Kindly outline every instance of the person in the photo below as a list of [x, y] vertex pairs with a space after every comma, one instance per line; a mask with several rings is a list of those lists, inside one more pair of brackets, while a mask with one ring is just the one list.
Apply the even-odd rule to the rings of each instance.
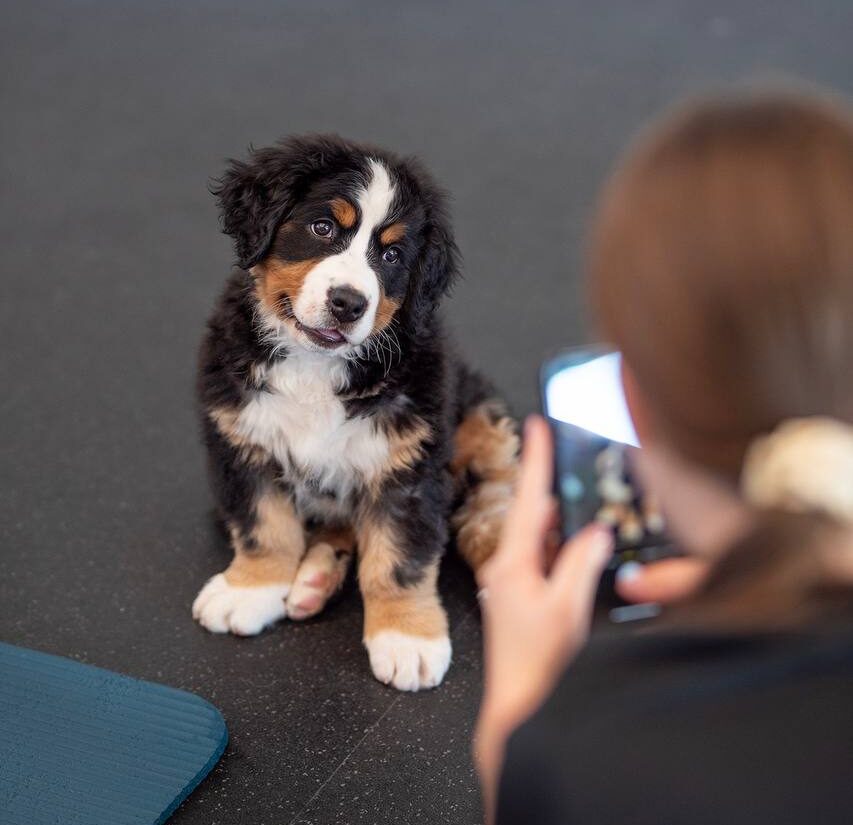
[[693, 823], [837, 823], [853, 821], [853, 119], [846, 105], [822, 94], [784, 93], [747, 94], [684, 104], [639, 139], [605, 186], [593, 225], [588, 264], [590, 293], [601, 336], [622, 351], [625, 395], [642, 444], [639, 474], [660, 499], [683, 558], [623, 566], [617, 576], [617, 589], [627, 601], [663, 603], [663, 615], [620, 632], [602, 623], [587, 642], [598, 580], [612, 552], [609, 532], [590, 525], [551, 557], [548, 544], [555, 520], [551, 489], [552, 446], [547, 424], [537, 417], [526, 423], [520, 480], [497, 553], [481, 572], [485, 684], [474, 744], [488, 822], [509, 823]]

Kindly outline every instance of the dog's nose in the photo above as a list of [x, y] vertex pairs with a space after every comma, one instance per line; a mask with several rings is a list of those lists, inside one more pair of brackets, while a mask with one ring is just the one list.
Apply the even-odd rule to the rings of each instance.
[[368, 302], [366, 297], [360, 292], [349, 286], [330, 287], [327, 294], [327, 302], [329, 310], [335, 319], [342, 323], [349, 323], [357, 320], [362, 317], [367, 307]]

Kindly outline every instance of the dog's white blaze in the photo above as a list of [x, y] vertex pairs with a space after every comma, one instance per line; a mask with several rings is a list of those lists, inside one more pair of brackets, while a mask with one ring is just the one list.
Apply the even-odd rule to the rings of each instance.
[[345, 378], [345, 361], [294, 348], [285, 359], [270, 367], [265, 378], [269, 391], [258, 391], [239, 413], [237, 428], [241, 435], [272, 453], [284, 468], [294, 465], [312, 476], [325, 488], [334, 490], [345, 498], [358, 481], [374, 479], [387, 463], [389, 452], [388, 438], [376, 429], [372, 421], [364, 418], [347, 418], [343, 404], [335, 393]]
[[343, 252], [327, 257], [314, 266], [306, 278], [294, 306], [297, 317], [307, 326], [323, 326], [328, 289], [335, 286], [350, 286], [363, 293], [368, 300], [366, 312], [347, 335], [354, 344], [360, 343], [369, 335], [373, 325], [379, 301], [380, 287], [378, 279], [368, 260], [368, 252], [371, 239], [376, 230], [387, 220], [394, 197], [395, 189], [385, 166], [377, 160], [369, 160], [371, 178], [367, 186], [359, 192], [356, 199], [360, 210], [360, 223], [349, 245]]

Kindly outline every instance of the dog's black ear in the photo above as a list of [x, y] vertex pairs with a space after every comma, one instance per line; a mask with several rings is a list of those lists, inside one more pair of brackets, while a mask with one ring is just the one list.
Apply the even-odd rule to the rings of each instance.
[[218, 200], [223, 231], [233, 238], [239, 266], [249, 268], [263, 258], [271, 244], [276, 230], [302, 196], [316, 173], [322, 169], [328, 157], [344, 150], [344, 142], [335, 136], [291, 137], [271, 147], [252, 151], [247, 161], [232, 160], [222, 177], [211, 186], [211, 191]]
[[233, 238], [239, 266], [249, 268], [261, 259], [271, 243], [275, 229], [294, 204], [294, 198], [291, 193], [293, 181], [280, 179], [275, 173], [280, 171], [280, 164], [274, 162], [271, 150], [260, 150], [252, 153], [248, 161], [232, 160], [221, 178], [211, 187], [211, 191], [218, 200], [223, 231]]
[[414, 308], [416, 316], [423, 318], [434, 311], [441, 299], [450, 289], [459, 272], [459, 254], [447, 216], [440, 206], [430, 211], [425, 228], [425, 240], [417, 265], [416, 285], [414, 297]]

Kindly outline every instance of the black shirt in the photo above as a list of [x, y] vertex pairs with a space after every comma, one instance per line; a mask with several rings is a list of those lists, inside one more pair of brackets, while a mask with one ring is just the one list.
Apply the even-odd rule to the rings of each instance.
[[594, 639], [573, 665], [545, 706], [510, 739], [499, 796], [498, 825], [610, 825], [701, 825], [853, 823], [853, 622], [795, 634], [743, 636], [649, 631], [629, 637]]

